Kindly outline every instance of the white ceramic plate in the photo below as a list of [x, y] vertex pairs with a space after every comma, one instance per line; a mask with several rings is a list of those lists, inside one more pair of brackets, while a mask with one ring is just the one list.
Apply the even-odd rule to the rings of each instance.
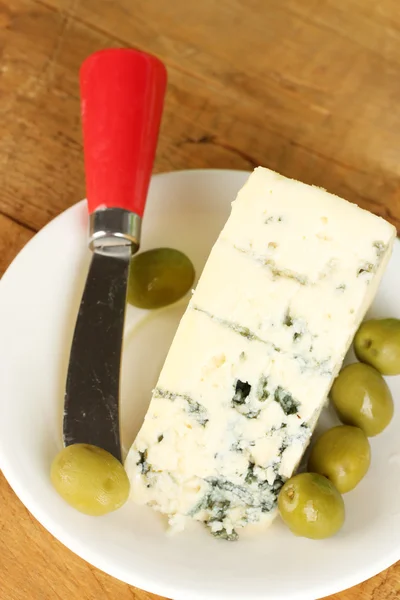
[[[51, 460], [61, 448], [61, 418], [64, 382], [73, 327], [88, 266], [86, 203], [82, 202], [62, 214], [35, 236], [17, 257], [0, 283], [1, 378], [0, 383], [0, 465], [14, 490], [33, 515], [57, 538], [74, 552], [104, 571], [130, 584], [176, 600], [313, 600], [354, 585], [386, 568], [400, 558], [400, 409], [398, 405], [393, 422], [383, 434], [371, 440], [373, 460], [370, 472], [356, 490], [346, 495], [347, 520], [343, 530], [333, 539], [314, 541], [294, 537], [279, 520], [261, 537], [244, 537], [236, 544], [214, 539], [199, 525], [175, 537], [167, 537], [162, 518], [149, 509], [128, 503], [120, 510], [103, 518], [90, 518], [77, 513], [57, 496], [48, 479]], [[153, 178], [144, 223], [142, 249], [170, 245], [188, 253], [199, 274], [209, 251], [230, 211], [230, 203], [249, 174], [233, 171], [194, 171], [160, 175]], [[129, 307], [126, 328], [122, 384], [123, 444], [128, 449], [138, 429], [150, 398], [150, 394], [186, 302], [150, 314]], [[400, 244], [396, 243], [393, 257], [372, 310], [374, 315], [400, 317]], [[400, 402], [400, 376], [389, 380], [396, 402]], [[319, 428], [333, 421], [328, 411], [323, 416]]]

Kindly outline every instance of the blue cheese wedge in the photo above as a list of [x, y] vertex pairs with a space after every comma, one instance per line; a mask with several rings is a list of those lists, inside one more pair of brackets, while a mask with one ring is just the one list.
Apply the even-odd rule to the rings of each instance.
[[239, 529], [250, 524], [268, 524], [276, 514], [277, 496], [283, 483], [293, 474], [306, 448], [333, 381], [338, 372], [355, 333], [373, 299], [390, 256], [396, 231], [388, 222], [321, 189], [290, 180], [264, 168], [257, 168], [233, 202], [231, 214], [212, 251], [186, 312], [181, 321], [158, 381], [143, 425], [127, 457], [126, 466], [132, 485], [132, 499], [167, 515], [171, 528], [182, 530], [188, 519], [204, 522], [216, 537], [235, 540]]

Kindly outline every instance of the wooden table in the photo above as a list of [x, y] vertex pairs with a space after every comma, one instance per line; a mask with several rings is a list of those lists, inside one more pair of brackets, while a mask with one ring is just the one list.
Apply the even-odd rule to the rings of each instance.
[[[77, 71], [83, 59], [97, 49], [110, 46], [132, 46], [155, 53], [166, 62], [169, 72], [169, 86], [156, 164], [156, 172], [201, 167], [249, 169], [259, 164], [328, 189], [400, 225], [400, 0], [72, 0], [0, 0], [0, 272], [4, 271], [21, 247], [52, 218], [84, 196]], [[24, 508], [0, 474], [0, 596], [2, 600], [85, 600], [128, 599], [149, 600], [155, 597], [114, 580], [79, 559], [49, 535]], [[335, 596], [335, 600], [394, 600], [400, 598], [400, 563], [366, 583]]]

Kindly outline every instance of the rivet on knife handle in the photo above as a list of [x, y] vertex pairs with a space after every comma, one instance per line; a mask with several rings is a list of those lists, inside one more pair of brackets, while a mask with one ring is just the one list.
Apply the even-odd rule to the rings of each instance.
[[93, 254], [74, 332], [66, 384], [63, 431], [65, 445], [87, 443], [102, 447], [121, 461], [119, 415], [119, 386], [122, 342], [130, 259], [132, 254], [139, 248], [141, 219], [143, 215], [155, 154], [166, 86], [166, 69], [159, 60], [147, 54], [128, 49], [109, 49], [92, 54], [83, 64], [80, 75], [82, 117], [87, 197], [90, 222], [89, 245]]

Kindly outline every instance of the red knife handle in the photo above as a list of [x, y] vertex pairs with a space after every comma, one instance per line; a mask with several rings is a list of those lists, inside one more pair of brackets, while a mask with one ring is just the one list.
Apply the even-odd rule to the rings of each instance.
[[141, 218], [143, 214], [154, 160], [163, 106], [167, 77], [166, 70], [162, 62], [148, 54], [130, 49], [108, 49], [91, 54], [82, 65], [80, 73], [81, 104], [87, 196], [89, 213], [104, 209], [124, 209], [110, 212], [134, 213]]

